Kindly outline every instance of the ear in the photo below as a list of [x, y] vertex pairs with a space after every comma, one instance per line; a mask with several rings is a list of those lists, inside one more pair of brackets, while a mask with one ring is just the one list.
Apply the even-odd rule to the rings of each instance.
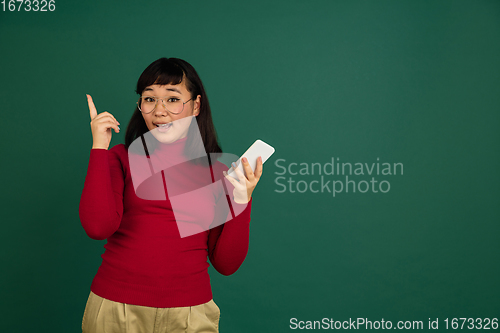
[[201, 95], [198, 95], [195, 101], [194, 106], [194, 113], [193, 111], [194, 116], [198, 116], [200, 111], [201, 103]]

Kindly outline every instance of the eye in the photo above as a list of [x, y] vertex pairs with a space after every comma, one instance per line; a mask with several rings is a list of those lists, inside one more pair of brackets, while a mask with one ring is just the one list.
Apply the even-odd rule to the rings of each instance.
[[178, 101], [179, 101], [179, 99], [174, 97], [170, 98], [168, 100], [169, 103], [174, 103]]
[[155, 102], [155, 98], [154, 97], [150, 97], [146, 96], [144, 98], [143, 96], [143, 101], [147, 103], [153, 103]]

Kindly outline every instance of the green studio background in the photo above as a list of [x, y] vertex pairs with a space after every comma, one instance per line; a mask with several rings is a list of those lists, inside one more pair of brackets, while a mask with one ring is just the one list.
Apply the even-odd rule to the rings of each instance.
[[[79, 219], [78, 208], [92, 144], [90, 121], [85, 94], [91, 94], [99, 112], [109, 111], [122, 123], [120, 135], [113, 133], [111, 147], [124, 141], [124, 132], [136, 103], [135, 84], [144, 68], [159, 57], [180, 57], [190, 62], [198, 71], [206, 87], [223, 150], [239, 155], [258, 137], [274, 146], [277, 151], [264, 166], [264, 174], [254, 194], [249, 252], [243, 266], [233, 275], [225, 278], [210, 267], [214, 298], [221, 309], [220, 332], [292, 332], [290, 318], [304, 321], [328, 318], [342, 321], [363, 318], [373, 321], [422, 321], [426, 330], [429, 320], [439, 319], [439, 330], [445, 330], [445, 318], [498, 318], [500, 306], [499, 268], [500, 250], [499, 201], [500, 1], [217, 1], [154, 1], [140, 2], [98, 1], [70, 2], [57, 0], [54, 12], [0, 11], [2, 141], [1, 318], [1, 332], [78, 332], [93, 277], [98, 270], [106, 241], [95, 241], [86, 236]], [[348, 178], [365, 190], [364, 180], [371, 188], [365, 192], [321, 192], [321, 180], [346, 184], [346, 175], [290, 174], [305, 169], [299, 163], [324, 165], [330, 161], [367, 164], [398, 163], [405, 167], [394, 175], [352, 175]], [[373, 192], [372, 179], [386, 192]]]

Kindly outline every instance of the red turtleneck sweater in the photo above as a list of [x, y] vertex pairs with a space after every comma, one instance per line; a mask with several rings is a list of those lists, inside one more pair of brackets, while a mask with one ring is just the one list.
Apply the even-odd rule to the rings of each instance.
[[[212, 297], [207, 258], [218, 272], [224, 275], [233, 274], [243, 262], [248, 251], [251, 201], [246, 205], [235, 203], [230, 192], [227, 196], [222, 183], [225, 182], [228, 192], [233, 190], [222, 175], [222, 171], [228, 168], [220, 162], [215, 162], [208, 177], [213, 194], [211, 201], [194, 202], [192, 207], [200, 207], [205, 219], [214, 219], [218, 212], [228, 213], [227, 223], [218, 222], [217, 226], [182, 238], [176, 220], [187, 220], [189, 213], [179, 211], [168, 197], [168, 181], [158, 182], [165, 191], [164, 200], [157, 197], [149, 200], [134, 190], [140, 176], [130, 173], [129, 154], [123, 144], [119, 144], [110, 149], [91, 149], [88, 169], [80, 202], [79, 213], [82, 226], [89, 237], [96, 240], [107, 239], [101, 264], [91, 284], [91, 291], [104, 298], [121, 303], [163, 308], [199, 305], [210, 301]], [[170, 144], [162, 144], [152, 153], [149, 160], [157, 168], [162, 162], [171, 166], [186, 161], [183, 152], [187, 137]], [[194, 166], [189, 178], [207, 178], [207, 168]]]

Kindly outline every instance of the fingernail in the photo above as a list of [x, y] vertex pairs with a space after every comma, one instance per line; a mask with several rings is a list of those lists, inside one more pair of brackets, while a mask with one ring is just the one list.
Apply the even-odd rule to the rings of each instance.
[[233, 163], [231, 164], [233, 168], [236, 168], [237, 166], [235, 162], [231, 162]]

